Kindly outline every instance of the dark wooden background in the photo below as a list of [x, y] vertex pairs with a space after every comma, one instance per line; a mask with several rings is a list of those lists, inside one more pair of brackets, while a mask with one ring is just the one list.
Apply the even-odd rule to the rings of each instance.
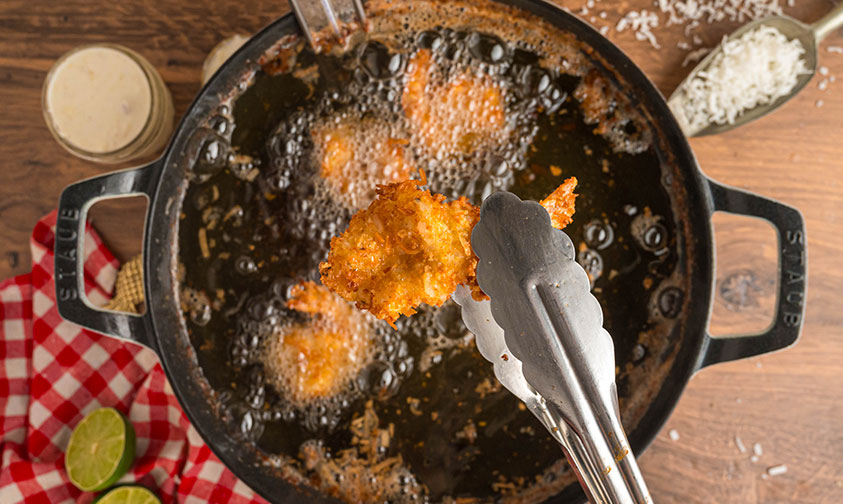
[[[841, 80], [822, 93], [816, 81], [775, 115], [722, 136], [691, 140], [704, 172], [717, 180], [769, 196], [800, 208], [807, 220], [809, 271], [806, 326], [800, 344], [786, 352], [708, 368], [694, 378], [657, 442], [640, 459], [657, 503], [843, 503], [843, 222], [843, 56], [822, 50], [819, 61]], [[40, 94], [43, 80], [54, 59], [82, 42], [117, 42], [137, 50], [156, 66], [173, 94], [178, 115], [182, 114], [199, 88], [200, 68], [205, 55], [220, 39], [235, 33], [253, 33], [287, 10], [285, 1], [68, 0], [60, 1], [2, 0], [0, 7], [0, 279], [29, 270], [29, 237], [36, 220], [54, 208], [61, 190], [69, 183], [114, 169], [77, 159], [65, 153], [52, 139], [41, 117]], [[776, 273], [776, 245], [771, 227], [760, 221], [723, 215], [715, 218], [718, 257], [717, 290], [711, 329], [716, 335], [762, 329], [770, 322]], [[627, 32], [608, 34], [639, 64], [665, 94], [669, 94], [689, 70], [680, 66], [685, 52], [676, 48], [682, 28], [654, 29], [664, 49], [656, 51]], [[92, 217], [108, 243], [123, 260], [139, 252], [142, 201], [100, 204]], [[605, 10], [613, 22], [627, 9], [654, 8], [649, 0], [601, 1], [586, 18]], [[798, 5], [786, 11], [806, 21], [813, 21], [833, 6], [830, 0], [797, 0]], [[734, 25], [718, 24], [700, 29], [706, 44], [712, 45]], [[764, 453], [756, 463], [735, 446], [736, 435], [749, 447], [760, 442]], [[764, 478], [766, 467], [787, 464], [787, 474]], [[843, 32], [832, 33], [825, 45], [843, 45]], [[576, 12], [586, 1], [577, 0], [565, 4]], [[671, 428], [679, 435], [676, 441], [667, 436]]]

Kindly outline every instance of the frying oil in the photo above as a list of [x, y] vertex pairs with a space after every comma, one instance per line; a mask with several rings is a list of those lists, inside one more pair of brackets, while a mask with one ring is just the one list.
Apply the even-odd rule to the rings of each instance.
[[[622, 115], [623, 104], [608, 93], [603, 129], [575, 95], [607, 93], [598, 87], [586, 88], [590, 69], [548, 57], [538, 43], [515, 43], [501, 32], [435, 26], [422, 7], [406, 16], [407, 26], [393, 33], [373, 8], [370, 37], [343, 56], [319, 59], [304, 47], [290, 72], [273, 75], [262, 71], [231, 107], [223, 107], [194, 135], [188, 156], [190, 178], [180, 225], [181, 299], [189, 334], [219, 409], [233, 436], [277, 457], [322, 490], [350, 501], [451, 501], [461, 496], [492, 500], [541, 501], [573, 482], [555, 442], [513, 396], [496, 385], [491, 365], [479, 355], [452, 301], [438, 308], [422, 306], [418, 315], [397, 321], [397, 330], [369, 317], [354, 330], [369, 343], [358, 368], [331, 395], [298, 401], [284, 391], [291, 371], [267, 364], [291, 325], [309, 323], [312, 318], [289, 308], [290, 288], [303, 281], [318, 281], [318, 264], [326, 258], [332, 237], [344, 231], [351, 216], [375, 198], [375, 187], [397, 173], [426, 174], [429, 188], [452, 198], [466, 196], [476, 205], [494, 191], [509, 190], [524, 198], [541, 199], [570, 175], [579, 178], [577, 212], [568, 230], [605, 311], [605, 326], [615, 338], [623, 419], [630, 425], [637, 423], [640, 374], [625, 366], [645, 367], [660, 358], [658, 345], [670, 337], [672, 324], [681, 311], [684, 290], [676, 281], [681, 252], [658, 150], [649, 141], [644, 121]], [[652, 309], [629, 305], [628, 299], [652, 299]], [[415, 84], [422, 94], [409, 98], [405, 91]], [[580, 49], [560, 45], [560, 51], [570, 56]], [[339, 152], [342, 158], [326, 161], [327, 152]], [[423, 112], [415, 116], [406, 110], [414, 106]], [[426, 56], [424, 72], [414, 72]], [[436, 128], [450, 128], [436, 138]]]

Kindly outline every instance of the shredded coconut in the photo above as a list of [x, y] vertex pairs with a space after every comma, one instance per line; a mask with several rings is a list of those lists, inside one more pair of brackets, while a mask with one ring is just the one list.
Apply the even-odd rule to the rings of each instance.
[[754, 443], [753, 448], [753, 454], [759, 457], [763, 454], [763, 450], [760, 444], [761, 443]]
[[658, 0], [659, 10], [667, 16], [667, 27], [676, 24], [686, 25], [696, 23], [694, 29], [702, 21], [709, 23], [724, 21], [744, 23], [751, 20], [782, 14], [782, 9], [777, 0]]
[[839, 46], [828, 46], [827, 49], [828, 52], [833, 53], [843, 54], [843, 47]]
[[766, 472], [767, 475], [771, 477], [781, 475], [787, 473], [787, 466], [783, 464], [775, 466], [769, 467]]
[[629, 29], [635, 32], [635, 36], [637, 40], [648, 40], [652, 46], [657, 49], [661, 48], [655, 36], [652, 34], [651, 29], [659, 27], [659, 20], [658, 15], [654, 12], [650, 12], [645, 9], [640, 11], [630, 11], [617, 23], [616, 29], [619, 33]]
[[[690, 52], [694, 47], [698, 48], [704, 45], [703, 39], [695, 31], [704, 24], [721, 23], [745, 23], [750, 21], [783, 14], [783, 7], [794, 7], [795, 0], [654, 0], [652, 3], [656, 10], [651, 11], [643, 10], [626, 12], [614, 25], [616, 32], [633, 31], [636, 39], [649, 42], [655, 48], [660, 48], [654, 29], [676, 25], [683, 27], [685, 38], [693, 44], [679, 48]], [[600, 0], [587, 0], [579, 12], [582, 16], [589, 14], [589, 10], [594, 8]], [[843, 53], [843, 46], [828, 46], [827, 51]], [[604, 35], [610, 30], [609, 26], [605, 25], [598, 30]], [[606, 20], [608, 16], [606, 12], [599, 12], [599, 19]]]
[[746, 447], [743, 442], [741, 438], [739, 436], [735, 436], [734, 440], [736, 445], [738, 449], [741, 453], [746, 453], [747, 451]]
[[703, 47], [692, 51], [688, 53], [683, 61], [682, 66], [684, 67], [690, 64], [690, 63], [694, 63], [700, 60], [710, 52], [712, 48], [707, 48]]
[[677, 441], [680, 439], [680, 435], [679, 434], [675, 429], [671, 429], [668, 434], [669, 434], [670, 439], [673, 441]]
[[716, 55], [709, 66], [684, 84], [671, 100], [670, 105], [680, 122], [685, 122], [688, 131], [697, 131], [711, 124], [732, 124], [743, 113], [760, 105], [768, 104], [789, 93], [796, 86], [799, 76], [809, 72], [802, 57], [805, 51], [800, 42], [796, 39], [789, 41], [780, 31], [768, 26], [760, 26], [735, 39], [725, 40], [721, 43], [722, 52]]

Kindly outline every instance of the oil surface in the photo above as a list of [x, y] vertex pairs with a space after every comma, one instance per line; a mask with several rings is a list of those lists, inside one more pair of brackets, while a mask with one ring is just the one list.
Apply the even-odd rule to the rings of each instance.
[[[349, 124], [363, 132], [350, 143], [362, 160], [378, 149], [377, 136], [401, 139], [406, 163], [425, 170], [431, 189], [451, 197], [468, 196], [476, 205], [495, 190], [509, 190], [523, 198], [542, 199], [568, 176], [579, 178], [577, 212], [566, 231], [578, 246], [578, 259], [592, 278], [593, 292], [604, 308], [606, 329], [614, 336], [623, 422], [634, 427], [640, 414], [625, 407], [646, 385], [633, 378], [632, 367], [659, 364], [684, 297], [675, 280], [682, 253], [661, 159], [634, 119], [602, 132], [580, 100], [590, 70], [551, 68], [539, 48], [480, 30], [437, 27], [415, 30], [410, 22], [400, 36], [372, 31], [368, 39], [341, 57], [318, 57], [302, 47], [291, 70], [275, 75], [260, 71], [231, 109], [225, 108], [195, 135], [192, 180], [185, 197], [179, 231], [181, 299], [192, 344], [233, 435], [285, 460], [316, 486], [348, 500], [447, 501], [462, 497], [540, 501], [574, 481], [563, 463], [559, 447], [514, 397], [496, 383], [491, 365], [480, 356], [460, 320], [458, 307], [450, 302], [439, 308], [423, 307], [415, 317], [398, 320], [396, 331], [381, 322], [370, 321], [373, 354], [364, 368], [335, 395], [303, 405], [285, 397], [265, 363], [270, 340], [280, 327], [304, 319], [286, 306], [292, 286], [304, 280], [318, 280], [318, 264], [325, 258], [331, 238], [342, 231], [355, 210], [369, 203], [372, 184], [363, 183], [338, 191], [323, 180], [313, 132], [328, 125]], [[402, 105], [407, 70], [418, 51], [430, 51], [435, 70], [431, 88], [468, 76], [493, 84], [501, 93], [506, 121], [492, 137], [467, 151], [420, 140]], [[607, 118], [619, 107], [608, 98]]]

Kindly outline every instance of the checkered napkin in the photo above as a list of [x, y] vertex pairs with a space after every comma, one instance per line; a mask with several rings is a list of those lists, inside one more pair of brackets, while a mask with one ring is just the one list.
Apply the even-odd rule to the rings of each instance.
[[[95, 494], [81, 492], [70, 483], [64, 470], [64, 452], [73, 427], [89, 412], [102, 406], [112, 406], [127, 415], [137, 433], [137, 455], [132, 468], [120, 482], [141, 484], [155, 491], [164, 502], [202, 503], [207, 502], [232, 503], [265, 502], [225, 467], [201, 439], [180, 408], [155, 354], [145, 347], [94, 333], [61, 319], [55, 305], [53, 273], [53, 247], [56, 216], [55, 211], [39, 221], [34, 230], [31, 242], [33, 265], [31, 272], [0, 283], [0, 457], [0, 503], [37, 503], [90, 502]], [[85, 289], [90, 300], [99, 306], [108, 300], [114, 287], [118, 263], [89, 225], [85, 243]]]

